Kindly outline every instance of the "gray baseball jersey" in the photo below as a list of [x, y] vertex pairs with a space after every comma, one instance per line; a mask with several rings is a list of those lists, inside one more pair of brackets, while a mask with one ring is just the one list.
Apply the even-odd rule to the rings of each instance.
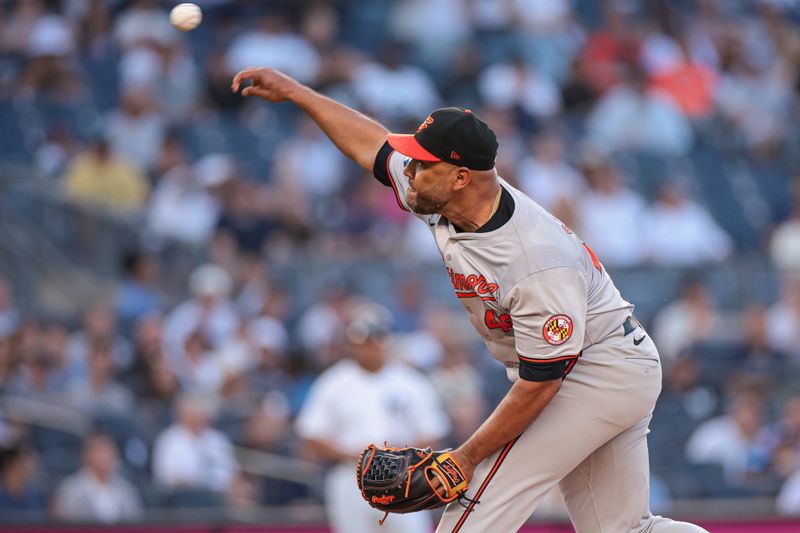
[[[595, 254], [571, 230], [528, 197], [500, 179], [503, 197], [496, 215], [475, 233], [460, 232], [441, 215], [417, 215], [430, 229], [443, 258], [455, 292], [492, 355], [506, 365], [510, 378], [540, 381], [568, 376], [557, 394], [524, 433], [478, 465], [466, 494], [472, 501], [465, 509], [454, 503], [447, 506], [436, 533], [516, 531], [533, 512], [540, 501], [556, 484], [560, 489], [577, 533], [614, 533], [631, 531], [657, 533], [704, 532], [703, 528], [651, 515], [648, 504], [649, 468], [646, 438], [650, 416], [661, 386], [661, 368], [656, 347], [635, 319], [630, 318], [633, 306], [623, 299]], [[376, 157], [375, 176], [393, 188], [400, 207], [409, 210], [406, 200], [408, 181], [403, 172], [407, 159], [386, 144]]]
[[[500, 179], [500, 184], [512, 198], [514, 207], [510, 220], [495, 230], [484, 233], [459, 233], [447, 219], [438, 215], [416, 215], [429, 226], [440, 251], [456, 295], [465, 308], [470, 321], [482, 337], [491, 354], [506, 365], [513, 380], [519, 362], [535, 362], [569, 361], [567, 371], [587, 346], [600, 342], [618, 328], [631, 313], [633, 306], [623, 299], [594, 253], [566, 226], [527, 196]], [[387, 172], [401, 208], [409, 210], [406, 201], [407, 177], [402, 173], [408, 158], [393, 151], [387, 160]]]

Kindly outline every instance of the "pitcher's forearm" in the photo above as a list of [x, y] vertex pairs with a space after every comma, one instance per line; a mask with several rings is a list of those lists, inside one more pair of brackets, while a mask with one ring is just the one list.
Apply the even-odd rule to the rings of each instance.
[[306, 86], [299, 86], [290, 96], [291, 101], [308, 114], [318, 125], [337, 147], [343, 153], [367, 171], [372, 171], [375, 158], [378, 152], [386, 140], [388, 130], [376, 121], [359, 112], [325, 96]]
[[561, 385], [561, 379], [542, 382], [534, 382], [518, 380], [489, 417], [481, 426], [458, 450], [469, 458], [475, 465], [524, 432], [530, 426], [559, 390]]

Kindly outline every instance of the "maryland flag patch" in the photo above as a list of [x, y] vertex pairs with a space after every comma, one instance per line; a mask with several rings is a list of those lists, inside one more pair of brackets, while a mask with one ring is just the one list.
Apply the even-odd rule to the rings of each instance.
[[573, 329], [573, 323], [570, 317], [566, 315], [560, 314], [550, 317], [546, 322], [543, 329], [543, 334], [544, 338], [549, 344], [557, 346], [566, 342], [571, 336]]

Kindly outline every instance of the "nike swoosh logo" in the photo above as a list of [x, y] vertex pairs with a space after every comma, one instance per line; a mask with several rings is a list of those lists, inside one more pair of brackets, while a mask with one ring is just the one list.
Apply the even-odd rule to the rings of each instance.
[[645, 335], [638, 339], [634, 339], [633, 341], [636, 346], [640, 345], [643, 340], [648, 336], [646, 335]]

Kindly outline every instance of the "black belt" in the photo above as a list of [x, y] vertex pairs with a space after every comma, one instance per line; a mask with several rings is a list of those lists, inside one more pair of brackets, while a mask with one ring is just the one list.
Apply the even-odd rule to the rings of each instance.
[[629, 316], [622, 324], [625, 337], [636, 329], [642, 325], [638, 321], [634, 316]]

